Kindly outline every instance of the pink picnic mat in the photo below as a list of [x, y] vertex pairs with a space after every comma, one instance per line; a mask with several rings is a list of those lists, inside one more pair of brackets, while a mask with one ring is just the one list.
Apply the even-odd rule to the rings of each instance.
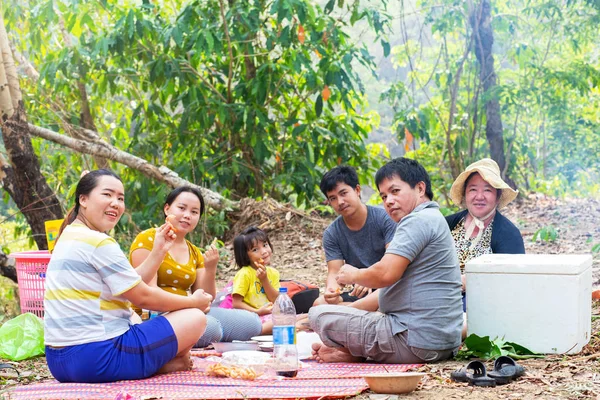
[[401, 372], [416, 368], [420, 364], [388, 364], [384, 365], [360, 363], [352, 364], [339, 363], [321, 364], [312, 362], [305, 362], [296, 379], [279, 379], [272, 375], [264, 375], [253, 381], [225, 378], [208, 377], [199, 367], [189, 372], [179, 372], [136, 381], [124, 381], [102, 384], [87, 384], [61, 383], [51, 381], [12, 388], [7, 394], [9, 399], [83, 399], [114, 400], [119, 393], [130, 395], [133, 399], [152, 398], [175, 399], [232, 399], [239, 398], [250, 399], [281, 398], [334, 399], [358, 395], [369, 387], [361, 376], [375, 372]]

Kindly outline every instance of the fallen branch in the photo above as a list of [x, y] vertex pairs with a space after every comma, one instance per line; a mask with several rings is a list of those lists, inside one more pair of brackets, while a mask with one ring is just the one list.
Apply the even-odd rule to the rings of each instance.
[[69, 148], [80, 153], [98, 156], [115, 161], [138, 171], [151, 178], [167, 184], [171, 187], [190, 186], [200, 190], [204, 198], [207, 205], [216, 210], [221, 210], [225, 208], [237, 209], [239, 204], [223, 197], [219, 194], [208, 189], [197, 185], [186, 180], [178, 176], [177, 173], [164, 166], [158, 167], [143, 159], [121, 150], [102, 140], [94, 131], [83, 129], [81, 131], [88, 140], [83, 140], [72, 138], [32, 124], [28, 124], [30, 134], [37, 136]]
[[570, 362], [577, 362], [600, 358], [600, 353], [595, 353], [590, 355], [576, 358], [567, 360]]

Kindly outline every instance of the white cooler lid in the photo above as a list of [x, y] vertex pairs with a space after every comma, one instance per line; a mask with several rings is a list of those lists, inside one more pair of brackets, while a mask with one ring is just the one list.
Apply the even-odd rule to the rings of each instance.
[[498, 273], [521, 274], [545, 274], [568, 275], [578, 275], [592, 266], [592, 256], [589, 254], [488, 254], [473, 259], [466, 263], [465, 268], [465, 273]]

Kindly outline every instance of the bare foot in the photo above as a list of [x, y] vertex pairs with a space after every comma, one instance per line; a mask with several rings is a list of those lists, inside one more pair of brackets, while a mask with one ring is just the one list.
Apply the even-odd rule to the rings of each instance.
[[157, 373], [160, 374], [175, 372], [182, 371], [187, 371], [193, 369], [193, 362], [190, 356], [189, 352], [181, 356], [176, 357], [164, 365]]
[[320, 343], [312, 343], [312, 357], [320, 363], [324, 362], [328, 363], [335, 362], [359, 362], [364, 360], [360, 357], [352, 356], [345, 348], [332, 348]]

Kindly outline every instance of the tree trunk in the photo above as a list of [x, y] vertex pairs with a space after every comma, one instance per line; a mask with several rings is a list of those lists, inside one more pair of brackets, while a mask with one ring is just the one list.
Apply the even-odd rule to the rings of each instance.
[[29, 134], [25, 113], [21, 102], [16, 111], [10, 118], [3, 122], [2, 129], [2, 134], [12, 169], [12, 181], [4, 187], [15, 202], [31, 227], [35, 241], [40, 249], [47, 249], [44, 221], [63, 218], [63, 211], [56, 196], [41, 173], [39, 161], [35, 155]]
[[[480, 78], [484, 92], [488, 94], [496, 88], [497, 84], [497, 77], [495, 71], [492, 50], [494, 40], [491, 22], [491, 7], [490, 0], [482, 0], [478, 7], [475, 8], [471, 16], [470, 20], [475, 40], [475, 53], [480, 65]], [[504, 150], [503, 130], [498, 96], [494, 95], [489, 98], [485, 105], [486, 117], [486, 135], [490, 148], [490, 155], [498, 164], [500, 171], [506, 171], [506, 160]], [[507, 176], [502, 176], [510, 186], [515, 187], [515, 183]]]
[[14, 263], [14, 258], [11, 262], [6, 254], [0, 250], [0, 275], [4, 276], [10, 279], [16, 283], [18, 282], [17, 277], [16, 269]]
[[34, 239], [40, 249], [47, 249], [44, 221], [63, 218], [63, 213], [57, 198], [41, 173], [39, 162], [34, 152], [30, 137], [25, 113], [21, 99], [21, 92], [18, 77], [3, 20], [0, 17], [0, 100], [2, 136], [9, 160], [9, 164], [0, 159], [0, 164], [3, 187], [9, 194], [23, 214], [31, 227]]

